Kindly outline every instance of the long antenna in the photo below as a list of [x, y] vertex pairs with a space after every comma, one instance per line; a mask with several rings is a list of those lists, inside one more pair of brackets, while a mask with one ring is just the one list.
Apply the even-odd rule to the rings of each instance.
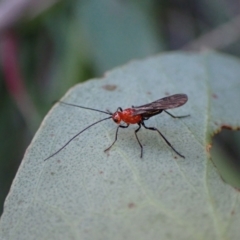
[[[45, 159], [43, 160], [45, 161], [54, 156], [67, 146], [70, 142], [86, 130], [95, 125], [96, 124], [108, 119], [112, 118], [112, 116], [105, 118], [93, 123], [82, 130], [74, 136], [65, 144], [58, 150], [54, 153]], [[110, 114], [110, 113], [105, 112], [105, 113]], [[67, 104], [70, 105], [72, 104]], [[88, 109], [87, 107], [86, 109]], [[92, 110], [94, 110], [93, 108]]]
[[100, 110], [87, 107], [80, 106], [75, 104], [68, 103], [60, 101], [57, 101], [57, 102], [67, 105], [76, 107], [84, 109], [86, 109], [99, 112], [104, 113], [110, 115], [112, 115], [112, 113]]

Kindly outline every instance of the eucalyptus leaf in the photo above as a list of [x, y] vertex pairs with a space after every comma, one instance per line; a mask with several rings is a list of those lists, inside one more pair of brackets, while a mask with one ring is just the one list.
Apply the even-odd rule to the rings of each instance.
[[139, 138], [144, 147], [143, 158], [140, 158], [140, 148], [135, 138], [134, 131], [138, 125], [131, 126], [127, 129], [120, 129], [117, 142], [107, 154], [102, 151], [111, 144], [115, 137], [116, 125], [111, 119], [102, 122], [89, 129], [71, 142], [66, 148], [50, 159], [43, 161], [61, 147], [72, 137], [91, 123], [106, 117], [105, 114], [58, 104], [48, 113], [26, 153], [6, 201], [0, 225], [0, 239], [92, 239], [139, 239], [240, 239], [240, 192], [224, 182], [210, 159], [209, 149], [212, 135], [224, 125], [237, 129], [240, 125], [240, 113], [239, 109], [240, 95], [240, 60], [225, 55], [212, 52], [197, 54], [178, 53], [164, 54], [143, 60], [135, 61], [106, 73], [102, 79], [95, 79], [72, 88], [62, 99], [63, 101], [97, 109], [115, 111], [120, 107], [125, 108], [145, 104], [166, 96], [177, 93], [186, 93], [190, 100], [182, 107], [169, 110], [173, 115], [182, 115], [191, 114], [189, 118], [175, 119], [164, 113], [147, 120], [145, 125], [157, 127], [178, 151], [186, 157], [184, 159], [175, 154], [157, 133], [142, 128], [139, 132]]

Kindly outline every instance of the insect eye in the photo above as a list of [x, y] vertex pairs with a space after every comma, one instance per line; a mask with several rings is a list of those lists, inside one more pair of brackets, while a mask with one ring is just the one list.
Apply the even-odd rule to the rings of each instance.
[[113, 121], [116, 123], [119, 123], [119, 119], [120, 120], [118, 115], [117, 114], [113, 117]]
[[120, 123], [121, 119], [119, 115], [119, 112], [115, 112], [112, 117], [113, 121], [118, 124]]

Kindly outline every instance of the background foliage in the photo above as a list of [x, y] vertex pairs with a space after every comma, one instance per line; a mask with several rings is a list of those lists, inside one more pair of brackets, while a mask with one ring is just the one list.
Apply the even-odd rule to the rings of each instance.
[[[107, 70], [136, 58], [141, 58], [164, 51], [181, 49], [188, 50], [200, 50], [208, 48], [221, 50], [239, 57], [240, 53], [240, 14], [240, 2], [236, 0], [228, 1], [185, 0], [180, 1], [172, 0], [84, 0], [41, 1], [31, 0], [9, 0], [0, 2], [1, 60], [0, 83], [0, 117], [0, 213], [5, 198], [27, 146], [31, 140], [42, 119], [51, 106], [52, 101], [58, 99], [65, 93], [67, 89], [75, 84], [96, 76], [101, 76]], [[239, 134], [231, 132], [221, 135], [216, 145], [231, 159], [231, 163], [234, 167], [239, 166]]]

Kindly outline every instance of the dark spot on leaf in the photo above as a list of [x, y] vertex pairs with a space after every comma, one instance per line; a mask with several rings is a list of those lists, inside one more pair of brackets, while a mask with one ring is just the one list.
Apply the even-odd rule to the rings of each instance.
[[117, 87], [118, 86], [114, 85], [106, 84], [108, 85], [103, 85], [102, 88], [108, 91], [114, 91]]
[[218, 125], [218, 123], [216, 122], [213, 123], [216, 125]]
[[114, 181], [110, 181], [110, 184], [114, 184]]
[[62, 161], [58, 160], [57, 159], [57, 163], [60, 163]]
[[129, 203], [128, 205], [128, 209], [129, 207], [131, 209], [136, 207], [137, 206], [133, 203]]
[[56, 173], [52, 172], [51, 171], [51, 175], [54, 175]]
[[213, 145], [209, 144], [206, 146], [206, 151], [209, 152], [210, 152], [210, 150], [212, 146]]
[[151, 95], [151, 92], [149, 91], [146, 93], [149, 95]]
[[99, 171], [99, 174], [103, 174], [103, 171]]
[[[223, 129], [232, 130], [240, 130], [240, 127], [234, 127], [227, 124], [223, 124], [215, 130], [211, 135], [212, 136], [213, 136], [220, 133]], [[220, 125], [216, 123], [214, 123], [217, 125]]]
[[234, 209], [233, 211], [232, 209], [231, 215], [234, 215], [235, 213]]
[[225, 128], [223, 129], [233, 130], [233, 127], [228, 125], [222, 125], [221, 127], [222, 129]]
[[175, 159], [177, 159], [177, 156], [174, 156]]
[[169, 96], [171, 94], [169, 92], [165, 92], [165, 96]]
[[219, 97], [215, 94], [212, 94], [212, 96], [215, 100], [216, 99]]

